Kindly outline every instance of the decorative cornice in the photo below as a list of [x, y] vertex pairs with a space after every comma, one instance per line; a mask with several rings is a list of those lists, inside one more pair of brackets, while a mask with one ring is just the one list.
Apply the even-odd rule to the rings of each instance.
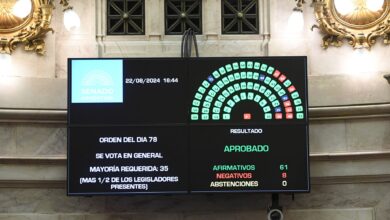
[[[309, 107], [309, 116], [311, 121], [326, 120], [340, 120], [353, 119], [376, 118], [386, 118], [390, 117], [390, 103], [383, 103], [381, 104], [364, 105], [342, 106], [311, 107]], [[67, 110], [63, 109], [52, 109], [54, 110], [46, 109], [0, 109], [0, 122], [23, 123], [54, 123], [67, 124]]]
[[30, 109], [0, 109], [0, 122], [27, 123], [62, 123], [62, 124], [66, 123], [67, 115], [67, 111], [65, 110], [50, 110]]
[[313, 107], [309, 108], [309, 114], [310, 120], [343, 120], [348, 119], [371, 118], [379, 118], [390, 117], [390, 104], [386, 103], [381, 104], [364, 105], [342, 106], [337, 106], [317, 107]]
[[26, 157], [20, 156], [22, 157], [12, 156], [0, 156], [0, 164], [9, 164], [28, 165], [66, 165], [66, 161], [67, 159], [65, 155], [63, 156], [60, 155], [58, 156], [34, 157], [32, 156], [30, 157]]
[[310, 160], [313, 161], [338, 161], [365, 160], [370, 160], [385, 159], [390, 158], [390, 151], [373, 151], [371, 152], [353, 152], [333, 153], [314, 153], [310, 154]]

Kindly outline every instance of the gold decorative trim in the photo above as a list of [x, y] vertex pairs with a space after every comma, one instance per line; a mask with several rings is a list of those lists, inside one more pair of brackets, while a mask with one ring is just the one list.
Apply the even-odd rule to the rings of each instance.
[[364, 7], [359, 7], [349, 14], [342, 15], [336, 11], [334, 4], [334, 0], [313, 0], [314, 10], [315, 8], [315, 14], [318, 25], [312, 26], [319, 28], [325, 36], [322, 38], [322, 47], [326, 49], [330, 46], [334, 46], [339, 47], [343, 45], [343, 41], [347, 40], [349, 44], [355, 48], [371, 48], [376, 42], [378, 38], [383, 38], [383, 44], [390, 44], [390, 0], [385, 0], [383, 8], [376, 12], [373, 12]]
[[6, 53], [11, 54], [16, 48], [18, 44], [23, 44], [25, 50], [29, 51], [33, 51], [39, 54], [43, 55], [45, 52], [45, 45], [44, 38], [47, 32], [54, 32], [50, 25], [52, 17], [54, 6], [50, 0], [32, 0], [33, 4], [33, 9], [31, 15], [31, 19], [19, 26], [18, 26], [16, 30], [12, 31], [1, 29], [0, 32], [0, 53]]
[[[44, 39], [47, 33], [50, 32], [54, 33], [54, 30], [50, 26], [54, 8], [53, 0], [32, 0], [32, 11], [28, 17], [21, 21], [14, 23], [17, 26], [10, 28], [6, 28], [0, 29], [0, 53], [4, 53], [11, 54], [16, 48], [18, 44], [23, 44], [26, 51], [33, 51], [42, 56], [45, 52], [45, 43]], [[7, 16], [7, 25], [12, 22], [16, 22], [17, 18], [11, 14], [9, 10], [3, 13], [3, 17], [0, 18], [5, 20]], [[61, 0], [60, 3], [66, 9], [70, 7], [68, 1], [69, 0]]]

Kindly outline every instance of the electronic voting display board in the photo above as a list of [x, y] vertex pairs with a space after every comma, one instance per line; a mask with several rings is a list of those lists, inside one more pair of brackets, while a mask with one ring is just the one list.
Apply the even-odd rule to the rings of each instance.
[[250, 57], [246, 58], [154, 58], [68, 59], [68, 195], [155, 194], [182, 194], [240, 192], [306, 192], [310, 191], [308, 154], [308, 130], [306, 57]]

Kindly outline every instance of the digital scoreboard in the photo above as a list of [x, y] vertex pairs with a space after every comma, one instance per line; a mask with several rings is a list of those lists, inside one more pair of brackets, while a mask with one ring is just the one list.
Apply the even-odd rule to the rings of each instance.
[[309, 174], [309, 166], [306, 57], [249, 57], [245, 58], [155, 58], [68, 59], [68, 195], [131, 194], [171, 194], [241, 192], [306, 192], [310, 191]]

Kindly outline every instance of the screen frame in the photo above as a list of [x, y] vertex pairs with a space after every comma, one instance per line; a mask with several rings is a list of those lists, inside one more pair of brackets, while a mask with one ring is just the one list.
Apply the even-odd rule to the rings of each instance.
[[[307, 60], [307, 56], [286, 56], [248, 57], [244, 57], [206, 57], [192, 58], [158, 57], [139, 57], [135, 58], [127, 57], [83, 58], [68, 58], [67, 63], [68, 63], [67, 74], [68, 72], [67, 83], [67, 157], [67, 179], [66, 183], [68, 196], [123, 196], [146, 195], [191, 195], [214, 194], [242, 194], [255, 193], [259, 194], [270, 193], [311, 193], [310, 157], [309, 128], [310, 124], [309, 115], [308, 77]], [[188, 168], [188, 177], [187, 192], [169, 192], [165, 191], [161, 192], [107, 192], [79, 193], [69, 192], [70, 172], [69, 168], [70, 166], [70, 136], [69, 138], [70, 130], [70, 111], [71, 99], [72, 61], [75, 60], [122, 60], [124, 61], [129, 59], [134, 60], [149, 60], [153, 59], [164, 60], [206, 60], [231, 59], [287, 59], [296, 58], [303, 59], [304, 63], [304, 85], [306, 89], [304, 89], [305, 96], [305, 100], [304, 100], [306, 108], [304, 110], [306, 116], [305, 120], [306, 130], [307, 152], [307, 189], [297, 190], [255, 190], [219, 191], [201, 192], [191, 193], [191, 188], [190, 165]]]

